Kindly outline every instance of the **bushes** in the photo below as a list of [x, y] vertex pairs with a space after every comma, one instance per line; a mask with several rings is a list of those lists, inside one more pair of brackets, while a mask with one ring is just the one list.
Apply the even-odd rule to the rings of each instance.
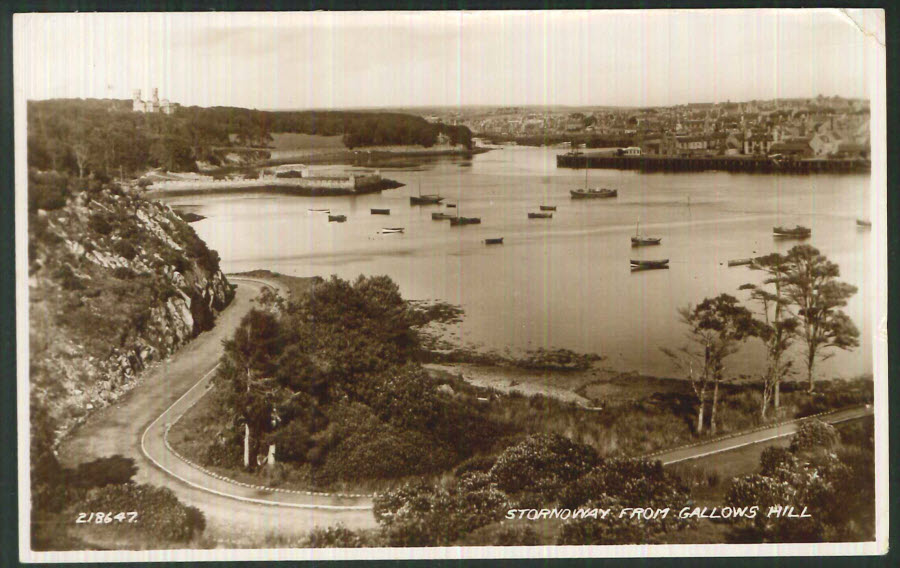
[[540, 540], [535, 530], [529, 526], [514, 525], [516, 526], [503, 526], [496, 534], [494, 540], [493, 545], [498, 546], [536, 546], [540, 544]]
[[839, 436], [835, 428], [831, 425], [817, 419], [803, 421], [796, 434], [791, 439], [790, 451], [795, 453], [799, 451], [821, 449], [826, 450], [830, 450], [836, 446], [839, 441]]
[[205, 528], [205, 517], [198, 509], [181, 504], [170, 489], [140, 484], [129, 483], [122, 485], [110, 485], [90, 490], [83, 501], [74, 507], [76, 511], [113, 513], [137, 511], [138, 515], [136, 522], [82, 525], [84, 527], [105, 528], [111, 530], [132, 532], [153, 541], [185, 542], [200, 534]]
[[102, 235], [108, 235], [113, 231], [113, 226], [107, 214], [101, 213], [94, 213], [90, 218], [88, 224], [91, 229], [92, 230]]
[[596, 452], [592, 447], [575, 443], [564, 436], [539, 434], [530, 437], [517, 445], [506, 449], [497, 459], [489, 474], [495, 479], [500, 489], [511, 494], [539, 487], [545, 488], [548, 497], [555, 497], [555, 491], [563, 485], [576, 479], [594, 467], [598, 460]]
[[485, 474], [471, 474], [464, 477], [448, 487], [418, 482], [407, 484], [395, 490], [375, 496], [373, 512], [386, 537], [388, 546], [447, 546], [469, 532], [499, 519], [508, 508], [507, 498]]
[[41, 173], [30, 171], [28, 189], [28, 212], [34, 212], [39, 209], [46, 210], [54, 210], [65, 206], [69, 191], [69, 179], [55, 172]]
[[134, 460], [120, 455], [115, 455], [110, 457], [97, 459], [91, 462], [80, 464], [75, 471], [70, 483], [75, 487], [86, 488], [103, 487], [108, 485], [125, 484], [130, 482], [137, 471]]
[[303, 539], [301, 546], [303, 548], [356, 548], [371, 547], [376, 545], [372, 540], [361, 533], [352, 531], [340, 523], [336, 525], [324, 528], [316, 527]]
[[115, 242], [113, 246], [113, 250], [115, 253], [129, 261], [133, 260], [137, 254], [137, 250], [133, 244], [128, 240], [121, 238]]

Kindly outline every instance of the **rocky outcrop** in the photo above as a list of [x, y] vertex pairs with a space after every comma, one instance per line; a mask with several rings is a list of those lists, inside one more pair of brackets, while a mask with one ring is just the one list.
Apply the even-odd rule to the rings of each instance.
[[92, 411], [111, 403], [132, 387], [146, 365], [164, 358], [214, 323], [216, 314], [229, 304], [235, 292], [219, 268], [218, 254], [209, 250], [195, 232], [169, 207], [121, 189], [108, 189], [96, 192], [83, 192], [69, 198], [65, 207], [51, 211], [38, 211], [29, 216], [30, 392], [32, 408], [47, 412], [60, 434], [68, 431]]

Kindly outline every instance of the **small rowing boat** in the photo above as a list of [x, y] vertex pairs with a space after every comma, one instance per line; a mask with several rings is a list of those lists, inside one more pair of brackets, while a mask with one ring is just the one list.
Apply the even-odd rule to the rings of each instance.
[[370, 210], [372, 215], [390, 215], [390, 209], [383, 209], [373, 208]]
[[428, 205], [439, 204], [444, 198], [438, 195], [434, 194], [427, 195], [411, 196], [410, 199], [410, 205]]
[[668, 268], [669, 259], [653, 260], [640, 260], [630, 259], [631, 270], [665, 269]]
[[773, 233], [775, 237], [790, 238], [807, 238], [811, 236], [811, 229], [798, 225], [795, 228], [791, 229], [779, 226], [773, 227]]
[[383, 228], [381, 231], [382, 234], [387, 234], [404, 233], [404, 228], [402, 227], [395, 227], [391, 228]]
[[557, 207], [554, 205], [540, 205], [539, 207], [541, 211], [556, 211]]
[[431, 214], [432, 220], [449, 220], [455, 218], [455, 216], [447, 213], [441, 212], [435, 212]]
[[870, 220], [857, 219], [856, 222], [857, 226], [861, 227], [870, 228], [871, 228], [872, 224]]
[[447, 203], [444, 205], [448, 208], [455, 208], [457, 207], [455, 203]]
[[500, 238], [489, 238], [485, 239], [484, 243], [487, 245], [494, 245], [503, 244], [503, 237], [498, 237]]
[[754, 262], [754, 258], [750, 257], [748, 258], [743, 258], [731, 260], [728, 261], [727, 264], [730, 267], [749, 265]]
[[547, 212], [528, 212], [528, 219], [548, 219], [552, 218], [553, 213]]
[[451, 217], [450, 222], [451, 226], [455, 226], [475, 224], [480, 224], [482, 219], [473, 217], [472, 218], [464, 217]]
[[346, 215], [333, 215], [329, 214], [328, 217], [328, 221], [331, 222], [337, 222], [341, 223], [345, 222], [347, 218]]
[[308, 208], [308, 212], [313, 213], [330, 213], [330, 209], [316, 209], [310, 208], [309, 210]]

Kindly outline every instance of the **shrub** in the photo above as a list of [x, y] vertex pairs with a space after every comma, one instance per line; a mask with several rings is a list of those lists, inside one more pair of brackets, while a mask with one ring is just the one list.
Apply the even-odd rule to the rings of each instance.
[[75, 505], [76, 511], [109, 512], [138, 512], [137, 522], [88, 525], [80, 526], [131, 532], [154, 541], [185, 542], [200, 534], [205, 528], [205, 519], [203, 513], [196, 508], [187, 506], [181, 503], [170, 489], [141, 484], [128, 483], [121, 485], [108, 485], [90, 490], [82, 502]]
[[107, 215], [102, 213], [94, 213], [89, 220], [89, 227], [94, 231], [102, 235], [107, 235], [111, 233], [113, 229], [113, 227]]
[[75, 487], [88, 488], [101, 487], [114, 484], [124, 484], [130, 482], [137, 471], [134, 460], [120, 455], [115, 455], [107, 458], [100, 458], [90, 462], [80, 464], [75, 471], [71, 482]]
[[795, 467], [795, 459], [791, 451], [785, 448], [777, 447], [774, 446], [765, 448], [762, 453], [760, 459], [760, 474], [768, 476], [774, 475], [777, 470], [782, 467]]
[[85, 285], [82, 283], [81, 279], [77, 277], [71, 267], [67, 264], [63, 264], [56, 269], [52, 274], [53, 278], [57, 280], [63, 288], [63, 289], [72, 291], [85, 289]]
[[529, 526], [515, 525], [517, 526], [503, 526], [496, 534], [493, 545], [498, 546], [535, 546], [540, 544], [540, 540], [535, 530]]
[[814, 450], [819, 449], [830, 450], [834, 448], [839, 441], [839, 436], [834, 426], [817, 419], [811, 419], [803, 422], [791, 440], [790, 451], [795, 453], [799, 451]]
[[565, 437], [555, 434], [541, 434], [531, 436], [522, 442], [505, 450], [497, 459], [489, 474], [495, 479], [500, 489], [508, 493], [512, 494], [538, 486], [545, 486], [550, 493], [555, 488], [576, 479], [594, 467], [598, 460], [596, 452], [592, 447], [575, 443]]
[[39, 209], [48, 210], [54, 210], [65, 206], [69, 190], [67, 178], [55, 172], [39, 174], [30, 172], [28, 188], [28, 209], [30, 213]]
[[339, 524], [324, 528], [316, 527], [302, 540], [302, 548], [361, 548], [370, 546], [368, 540], [360, 533], [355, 532], [347, 528], [343, 524]]
[[390, 546], [445, 546], [454, 542], [467, 533], [498, 520], [508, 508], [508, 499], [485, 474], [468, 474], [452, 486], [431, 485], [421, 481], [406, 484], [394, 490], [375, 496], [373, 513], [383, 529]]
[[126, 267], [115, 267], [112, 273], [115, 278], [123, 280], [128, 280], [132, 279], [136, 276], [135, 272], [130, 269]]
[[113, 246], [113, 251], [127, 260], [133, 260], [137, 254], [137, 250], [131, 242], [125, 239], [120, 239], [115, 242]]
[[467, 473], [476, 472], [480, 472], [485, 473], [490, 471], [490, 470], [496, 462], [498, 456], [492, 455], [478, 455], [468, 459], [461, 464], [454, 470], [454, 473], [458, 478]]

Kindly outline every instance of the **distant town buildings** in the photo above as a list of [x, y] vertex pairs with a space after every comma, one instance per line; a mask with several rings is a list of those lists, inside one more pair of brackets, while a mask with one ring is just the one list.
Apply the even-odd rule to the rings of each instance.
[[136, 88], [133, 92], [133, 112], [137, 112], [156, 113], [161, 112], [165, 114], [173, 114], [179, 103], [172, 103], [167, 99], [160, 100], [158, 96], [158, 88], [153, 88], [151, 100], [147, 101], [141, 100], [141, 90]]
[[639, 147], [642, 155], [696, 156], [779, 156], [789, 159], [818, 158], [869, 158], [869, 135], [870, 109], [868, 100], [818, 96], [813, 98], [714, 103], [696, 103], [666, 107], [558, 109], [529, 107], [510, 107], [487, 109], [452, 109], [445, 114], [431, 113], [427, 120], [459, 123], [469, 127], [475, 135], [487, 140], [509, 140], [544, 137], [555, 142], [575, 141], [581, 145], [592, 141], [600, 146], [616, 146], [622, 149]]

